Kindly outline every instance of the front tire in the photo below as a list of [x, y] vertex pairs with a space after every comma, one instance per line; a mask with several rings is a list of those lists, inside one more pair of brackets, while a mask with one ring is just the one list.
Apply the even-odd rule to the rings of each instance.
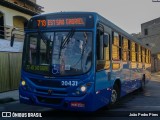
[[118, 100], [119, 98], [119, 91], [120, 93], [119, 88], [117, 84], [115, 85], [114, 86], [112, 90], [111, 97], [111, 105], [115, 104]]

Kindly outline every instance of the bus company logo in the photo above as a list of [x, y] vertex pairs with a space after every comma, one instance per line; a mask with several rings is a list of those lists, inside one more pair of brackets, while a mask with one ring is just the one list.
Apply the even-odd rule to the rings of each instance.
[[11, 117], [11, 112], [2, 112], [2, 117]]
[[160, 2], [160, 0], [152, 0], [152, 2]]
[[48, 92], [49, 96], [50, 95], [54, 92], [53, 91], [49, 89]]

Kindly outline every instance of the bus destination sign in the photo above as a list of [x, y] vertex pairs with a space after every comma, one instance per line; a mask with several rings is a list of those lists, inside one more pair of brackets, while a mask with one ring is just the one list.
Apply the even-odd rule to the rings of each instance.
[[75, 26], [85, 26], [86, 22], [85, 18], [79, 17], [77, 18], [62, 18], [48, 19], [38, 19], [37, 22], [37, 26], [40, 27], [60, 27]]

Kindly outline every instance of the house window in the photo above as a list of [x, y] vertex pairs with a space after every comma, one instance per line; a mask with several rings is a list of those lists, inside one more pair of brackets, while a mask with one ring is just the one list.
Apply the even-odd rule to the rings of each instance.
[[148, 29], [144, 29], [144, 35], [148, 35]]

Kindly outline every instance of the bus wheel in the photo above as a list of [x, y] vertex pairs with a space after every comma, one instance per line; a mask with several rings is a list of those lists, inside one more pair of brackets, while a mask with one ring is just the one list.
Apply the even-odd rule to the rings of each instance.
[[115, 104], [117, 102], [119, 94], [119, 89], [118, 85], [114, 85], [113, 90], [112, 88], [111, 100], [111, 104]]

